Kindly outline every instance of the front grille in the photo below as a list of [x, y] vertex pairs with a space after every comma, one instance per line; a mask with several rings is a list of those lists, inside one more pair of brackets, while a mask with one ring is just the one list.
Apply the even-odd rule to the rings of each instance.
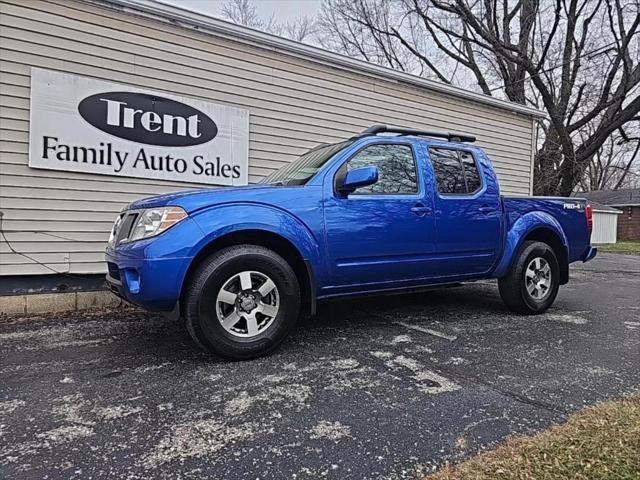
[[109, 276], [116, 280], [120, 280], [120, 272], [116, 264], [112, 262], [107, 262], [108, 272]]

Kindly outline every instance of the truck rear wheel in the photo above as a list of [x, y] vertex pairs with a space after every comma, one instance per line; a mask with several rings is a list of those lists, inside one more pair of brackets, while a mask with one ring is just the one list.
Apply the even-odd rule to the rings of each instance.
[[266, 248], [252, 245], [240, 245], [225, 248], [204, 260], [191, 278], [184, 298], [183, 311], [187, 328], [191, 336], [202, 348], [225, 358], [236, 360], [249, 359], [264, 355], [278, 346], [295, 326], [300, 311], [300, 290], [297, 278], [292, 268], [281, 256]]
[[499, 289], [501, 297], [508, 308], [518, 313], [525, 314], [539, 314], [547, 310], [553, 303], [557, 295], [559, 287], [560, 273], [558, 261], [553, 249], [545, 243], [536, 241], [525, 241], [521, 248], [519, 254], [508, 275], [499, 280]]

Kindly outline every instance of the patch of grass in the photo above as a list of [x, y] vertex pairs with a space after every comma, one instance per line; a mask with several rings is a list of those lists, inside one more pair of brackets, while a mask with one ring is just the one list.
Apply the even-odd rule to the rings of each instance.
[[640, 476], [640, 394], [619, 400], [602, 403], [585, 409], [568, 417], [567, 422], [531, 437], [511, 438], [494, 450], [480, 454], [454, 466], [447, 466], [426, 479], [431, 480], [564, 480], [606, 480], [637, 480]]
[[630, 240], [626, 241], [619, 241], [614, 244], [601, 244], [597, 245], [599, 252], [616, 253], [635, 255], [640, 255], [640, 240]]

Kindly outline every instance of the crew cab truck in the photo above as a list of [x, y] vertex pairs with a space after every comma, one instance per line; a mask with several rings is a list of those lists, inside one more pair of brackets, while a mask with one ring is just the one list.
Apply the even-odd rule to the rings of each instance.
[[501, 296], [508, 308], [522, 314], [541, 314], [554, 302], [560, 285], [569, 281], [569, 263], [593, 259], [597, 250], [590, 245], [591, 209], [582, 198], [502, 197], [492, 164], [486, 154], [472, 144], [475, 137], [377, 125], [346, 141], [318, 146], [269, 176], [260, 184], [234, 188], [212, 188], [158, 196], [134, 202], [117, 217], [106, 252], [108, 284], [121, 298], [150, 310], [182, 316], [193, 339], [206, 350], [231, 359], [248, 359], [271, 352], [289, 334], [300, 316], [314, 314], [317, 299], [423, 288], [488, 278], [497, 278]]

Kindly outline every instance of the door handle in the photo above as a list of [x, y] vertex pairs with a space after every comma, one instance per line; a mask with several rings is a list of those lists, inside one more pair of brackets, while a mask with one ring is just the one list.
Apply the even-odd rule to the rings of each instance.
[[496, 209], [493, 207], [486, 205], [484, 205], [478, 208], [479, 212], [484, 213], [490, 213], [495, 211]]
[[411, 208], [411, 212], [412, 212], [419, 216], [423, 216], [428, 215], [432, 213], [432, 209], [430, 207], [426, 206], [421, 203], [417, 203]]

